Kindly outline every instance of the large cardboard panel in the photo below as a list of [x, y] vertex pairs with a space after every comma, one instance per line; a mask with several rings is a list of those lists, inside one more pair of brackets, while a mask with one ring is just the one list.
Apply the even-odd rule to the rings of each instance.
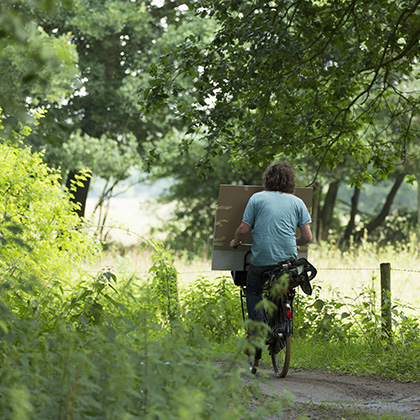
[[[241, 222], [244, 210], [249, 199], [253, 194], [262, 190], [262, 186], [244, 186], [221, 184], [219, 190], [218, 206], [216, 210], [213, 247], [212, 270], [243, 270], [249, 255], [250, 247], [240, 247], [235, 250], [229, 247], [229, 243], [234, 236], [235, 231]], [[297, 187], [295, 193], [296, 196], [300, 197], [311, 212], [312, 202], [312, 188]], [[299, 257], [307, 257], [307, 247], [301, 247], [299, 251]], [[248, 244], [252, 244], [252, 235], [250, 234], [245, 238], [244, 243]]]

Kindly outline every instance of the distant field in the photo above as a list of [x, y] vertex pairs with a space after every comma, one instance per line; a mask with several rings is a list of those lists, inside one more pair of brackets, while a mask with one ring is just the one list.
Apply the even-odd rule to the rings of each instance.
[[[151, 226], [155, 226], [162, 223], [161, 221], [166, 219], [171, 212], [172, 206], [168, 205], [164, 206], [160, 205], [158, 206], [155, 201], [143, 197], [135, 198], [124, 198], [116, 197], [111, 200], [109, 214], [105, 224], [110, 227], [106, 227], [105, 231], [110, 231], [109, 238], [113, 240], [118, 241], [124, 244], [132, 244], [138, 241], [138, 236], [146, 235]], [[92, 213], [96, 204], [97, 199], [87, 199], [86, 214], [88, 218], [92, 218]], [[132, 233], [130, 235], [124, 227]], [[111, 228], [112, 224], [116, 226]], [[122, 227], [118, 228], [119, 224]]]

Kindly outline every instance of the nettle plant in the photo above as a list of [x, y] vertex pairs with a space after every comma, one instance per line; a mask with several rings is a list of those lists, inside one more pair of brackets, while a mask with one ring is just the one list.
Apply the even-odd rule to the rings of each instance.
[[100, 253], [100, 246], [89, 236], [78, 217], [74, 212], [74, 205], [70, 202], [68, 194], [62, 187], [59, 173], [45, 165], [40, 154], [34, 153], [27, 147], [19, 147], [6, 142], [0, 145], [0, 217], [0, 259], [1, 295], [4, 303], [20, 318], [37, 316], [40, 308], [52, 308], [57, 300], [62, 299], [65, 294], [65, 290], [78, 280], [80, 265], [87, 260], [94, 260]]
[[183, 311], [188, 332], [191, 336], [198, 330], [200, 335], [207, 337], [215, 343], [223, 343], [230, 340], [234, 337], [238, 338], [244, 335], [241, 307], [238, 287], [234, 285], [231, 279], [223, 277], [215, 281], [205, 278], [200, 278], [185, 290], [184, 289], [182, 298], [183, 302]]

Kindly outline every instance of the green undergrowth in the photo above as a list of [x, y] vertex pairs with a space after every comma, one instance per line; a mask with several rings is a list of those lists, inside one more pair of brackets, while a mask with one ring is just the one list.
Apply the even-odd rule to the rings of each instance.
[[295, 306], [295, 328], [292, 363], [296, 367], [344, 372], [360, 375], [376, 375], [391, 379], [420, 381], [420, 326], [418, 318], [412, 315], [406, 315], [406, 310], [410, 308], [395, 301], [391, 308], [391, 332], [386, 329], [387, 324], [382, 316], [383, 312], [375, 292], [368, 288], [364, 289], [354, 300], [338, 295], [336, 299], [323, 300], [321, 287], [316, 287], [312, 296], [300, 296]]
[[[281, 410], [281, 402], [271, 407], [262, 401], [246, 387], [241, 376], [244, 370], [240, 362], [242, 355], [239, 350], [222, 355], [214, 351], [220, 338], [205, 331], [213, 324], [216, 314], [209, 309], [210, 319], [200, 325], [190, 320], [186, 304], [181, 304], [174, 286], [176, 278], [163, 250], [156, 247], [158, 256], [151, 270], [151, 278], [142, 280], [134, 277], [123, 279], [108, 271], [101, 272], [95, 279], [74, 284], [72, 289], [56, 290], [47, 302], [55, 308], [44, 308], [44, 302], [37, 298], [39, 303], [34, 311], [32, 298], [27, 300], [28, 310], [24, 313], [18, 312], [4, 299], [1, 308], [3, 327], [0, 333], [0, 418], [15, 419], [167, 419], [252, 419]], [[258, 410], [247, 410], [251, 401]]]
[[[420, 381], [420, 327], [418, 319], [412, 315], [405, 315], [406, 306], [394, 302], [391, 310], [392, 320], [392, 331], [390, 337], [384, 327], [384, 322], [375, 293], [368, 289], [364, 290], [356, 299], [347, 299], [339, 296], [335, 299], [321, 299], [322, 291], [318, 286], [310, 296], [299, 294], [295, 301], [294, 310], [294, 330], [291, 366], [297, 368], [312, 369], [359, 375], [374, 375], [390, 379]], [[220, 354], [239, 351], [243, 348], [245, 336], [240, 301], [239, 289], [228, 278], [221, 278], [216, 281], [201, 279], [180, 294], [185, 298], [185, 309], [189, 321], [194, 321], [195, 328], [199, 328], [199, 335], [208, 337], [215, 351]], [[262, 363], [269, 366], [271, 362], [267, 350], [263, 354]]]
[[139, 322], [135, 324], [128, 322], [123, 326], [120, 321], [118, 328], [99, 326], [87, 328], [82, 337], [67, 325], [60, 322], [55, 330], [47, 335], [27, 324], [27, 330], [19, 324], [16, 336], [7, 337], [2, 344], [2, 361], [0, 395], [0, 412], [2, 418], [15, 419], [79, 419], [83, 418], [108, 419], [126, 418], [131, 419], [153, 419], [158, 418], [175, 419], [194, 418], [225, 419], [250, 418], [246, 411], [246, 395], [239, 392], [239, 370], [235, 364], [226, 364], [222, 369], [212, 362], [212, 352], [208, 347], [189, 347], [181, 329], [174, 324], [170, 335], [154, 330], [153, 324], [146, 325], [148, 315], [139, 313]]
[[[257, 410], [248, 410], [249, 404], [257, 398], [244, 384], [239, 350], [221, 356], [214, 351], [216, 347], [241, 328], [241, 323], [231, 324], [233, 298], [222, 284], [216, 286], [217, 299], [211, 300], [205, 288], [195, 295], [178, 289], [177, 273], [172, 254], [157, 243], [145, 242], [153, 257], [149, 273], [140, 277], [133, 273], [120, 274], [106, 267], [97, 269], [97, 275], [83, 269], [87, 260], [93, 262], [102, 255], [100, 246], [89, 234], [84, 223], [76, 216], [67, 191], [62, 188], [58, 173], [42, 164], [42, 157], [24, 147], [20, 148], [4, 143], [0, 145], [0, 298], [0, 418], [9, 420], [148, 419], [251, 419], [280, 410], [281, 404], [273, 407], [260, 400]], [[214, 363], [216, 359], [223, 359], [223, 363]]]
[[[397, 303], [392, 305], [392, 331], [390, 337], [384, 327], [384, 321], [375, 294], [369, 289], [362, 291], [356, 300], [347, 300], [340, 296], [335, 299], [321, 299], [321, 289], [316, 287], [312, 296], [299, 295], [295, 302], [294, 333], [291, 366], [297, 368], [312, 369], [359, 375], [374, 375], [389, 379], [420, 381], [420, 327], [418, 319], [412, 315], [405, 315], [405, 307]], [[244, 330], [240, 302], [239, 289], [228, 279], [222, 278], [213, 283], [202, 278], [181, 294], [186, 300], [187, 315], [189, 320], [194, 320], [195, 328], [200, 328], [200, 335], [208, 337], [215, 351], [221, 354], [240, 350], [244, 344]], [[267, 350], [263, 354], [262, 364], [271, 365]]]
[[[238, 289], [229, 278], [222, 277], [212, 280], [203, 277], [180, 289], [174, 255], [159, 244], [150, 240], [141, 244], [153, 254], [148, 274], [120, 273], [107, 267], [97, 267], [96, 275], [83, 269], [86, 259], [93, 261], [101, 256], [100, 246], [89, 234], [84, 224], [74, 213], [68, 191], [63, 190], [58, 173], [44, 166], [41, 157], [27, 149], [2, 144], [0, 156], [2, 167], [0, 175], [0, 418], [13, 420], [140, 419], [253, 419], [280, 413], [284, 404], [282, 400], [271, 403], [244, 381], [244, 326]], [[404, 315], [404, 308], [394, 302], [392, 309], [392, 341], [382, 330], [383, 321], [374, 295], [367, 289], [353, 302], [323, 299], [318, 288], [312, 297], [299, 297], [295, 305], [295, 329], [292, 365], [312, 369], [327, 369], [360, 374], [380, 374], [391, 378], [419, 380], [420, 328], [417, 318]]]

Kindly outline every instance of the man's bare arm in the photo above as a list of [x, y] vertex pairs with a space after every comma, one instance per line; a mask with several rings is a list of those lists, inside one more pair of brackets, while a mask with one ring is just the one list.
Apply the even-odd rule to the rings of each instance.
[[311, 241], [312, 239], [312, 233], [309, 224], [305, 224], [299, 228], [302, 235], [297, 238], [296, 239], [297, 246], [302, 246]]
[[231, 240], [230, 245], [231, 248], [236, 248], [240, 245], [241, 245], [244, 238], [246, 234], [248, 234], [251, 230], [251, 226], [245, 223], [246, 222], [241, 222], [241, 223], [238, 227], [235, 232], [234, 239]]

